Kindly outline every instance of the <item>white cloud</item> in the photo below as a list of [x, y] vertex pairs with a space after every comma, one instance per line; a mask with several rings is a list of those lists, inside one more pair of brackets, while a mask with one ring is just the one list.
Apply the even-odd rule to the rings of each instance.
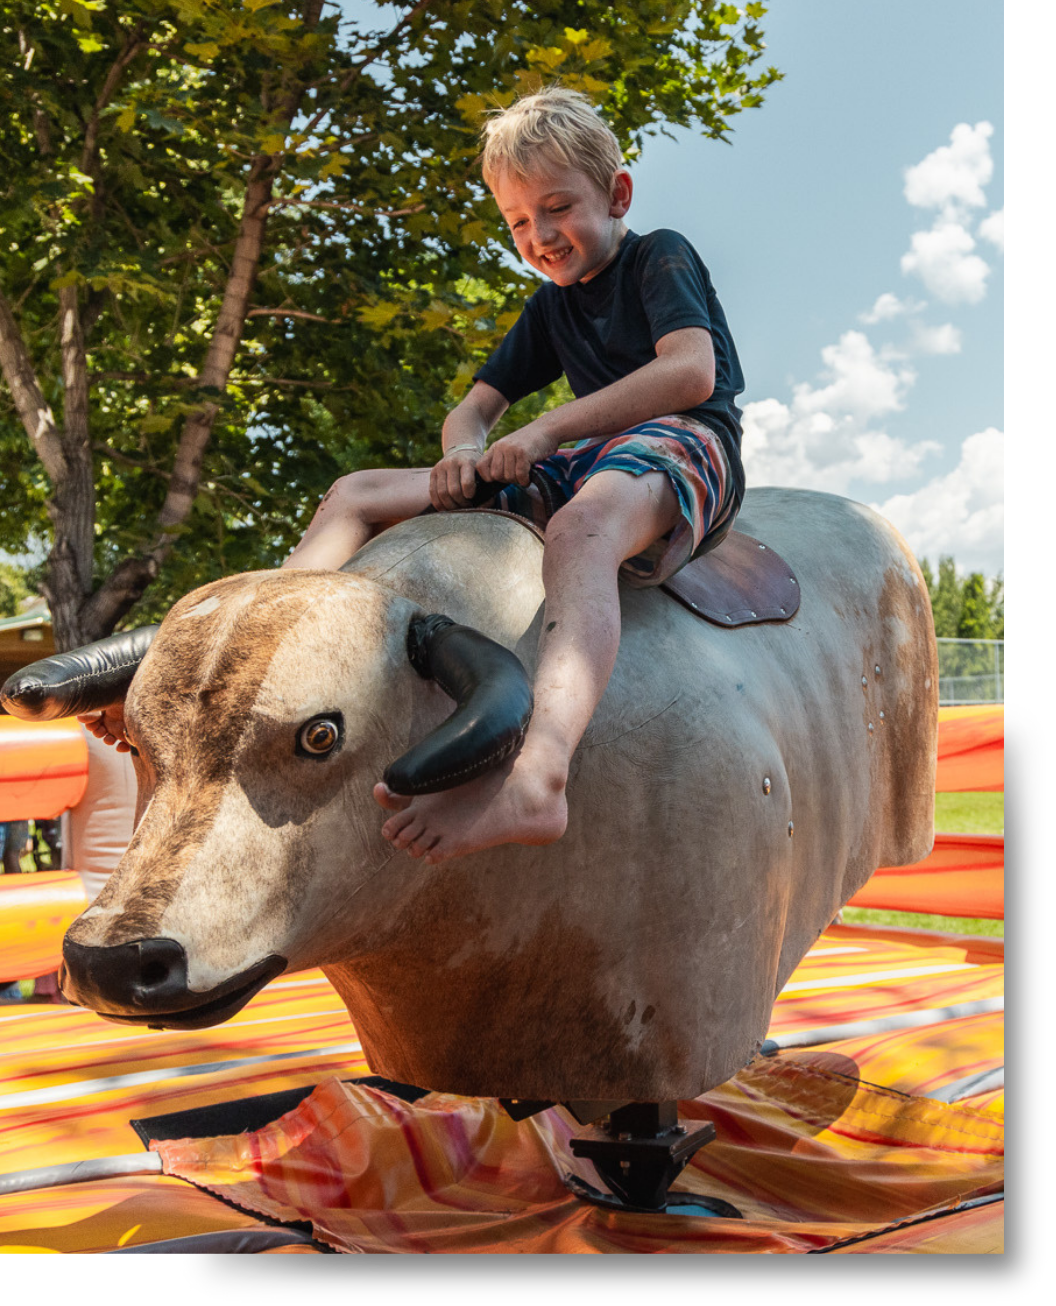
[[913, 233], [910, 251], [902, 256], [901, 267], [904, 273], [917, 275], [932, 294], [947, 303], [976, 303], [984, 299], [989, 268], [985, 261], [973, 253], [975, 242], [969, 232], [958, 222], [940, 220], [931, 230]]
[[979, 235], [997, 247], [1003, 252], [1004, 248], [1004, 209], [993, 212], [982, 221], [978, 229]]
[[802, 383], [794, 387], [795, 407], [801, 412], [814, 413], [824, 410], [849, 413], [863, 420], [903, 408], [902, 392], [915, 378], [910, 370], [897, 371], [879, 359], [867, 337], [861, 332], [850, 330], [843, 333], [838, 344], [823, 347], [821, 355], [831, 378], [828, 385], [818, 388]]
[[910, 318], [908, 342], [901, 345], [890, 343], [882, 345], [877, 356], [883, 363], [894, 364], [903, 361], [912, 353], [932, 355], [947, 355], [961, 352], [963, 335], [960, 329], [949, 323], [939, 326], [927, 326], [915, 318], [928, 307], [926, 301], [900, 300], [893, 293], [887, 292], [878, 297], [870, 311], [859, 315], [859, 321], [871, 325], [892, 321], [904, 316]]
[[934, 569], [940, 555], [952, 555], [962, 569], [978, 570], [991, 577], [1003, 569], [1003, 432], [991, 427], [968, 437], [963, 443], [959, 465], [946, 475], [936, 477], [913, 493], [893, 496], [883, 503], [871, 505], [894, 524], [918, 558], [928, 558]]
[[885, 292], [879, 296], [870, 310], [859, 315], [859, 320], [865, 324], [871, 325], [884, 321], [890, 320], [903, 315], [915, 313], [923, 309], [926, 305], [920, 301], [906, 300], [901, 300], [891, 292]]
[[994, 130], [990, 123], [983, 121], [972, 127], [965, 123], [958, 124], [952, 131], [949, 145], [938, 148], [917, 164], [906, 169], [904, 193], [908, 202], [916, 207], [937, 208], [950, 215], [966, 208], [982, 207], [986, 202], [983, 188], [992, 179], [993, 165], [988, 141]]
[[[985, 298], [989, 266], [975, 251], [976, 243], [968, 228], [972, 210], [986, 205], [985, 189], [994, 174], [989, 142], [994, 127], [985, 120], [974, 125], [959, 123], [951, 132], [950, 143], [935, 150], [917, 164], [905, 170], [904, 196], [914, 207], [938, 210], [932, 229], [912, 234], [910, 250], [901, 258], [902, 273], [918, 276], [930, 293], [948, 304], [974, 304]], [[979, 235], [996, 245], [1003, 246], [1003, 214], [992, 214], [980, 224]]]
[[809, 487], [844, 494], [853, 481], [884, 485], [916, 474], [924, 458], [941, 447], [931, 440], [912, 445], [869, 427], [873, 421], [903, 408], [905, 392], [916, 376], [894, 356], [879, 356], [863, 333], [852, 330], [842, 334], [839, 343], [821, 350], [826, 368], [817, 387], [803, 382], [794, 386], [791, 405], [770, 398], [745, 405], [743, 455], [748, 483]]
[[927, 326], [920, 323], [913, 323], [912, 344], [918, 352], [933, 355], [952, 355], [961, 352], [962, 344], [962, 332], [950, 323], [937, 326]]
[[[928, 459], [943, 452], [944, 446], [933, 439], [912, 440], [893, 435], [885, 427], [892, 415], [903, 410], [916, 375], [908, 359], [960, 354], [964, 336], [952, 322], [929, 326], [919, 319], [928, 302], [886, 291], [857, 320], [870, 326], [904, 320], [904, 338], [875, 347], [862, 330], [848, 330], [821, 351], [823, 369], [813, 383], [794, 383], [789, 403], [772, 397], [744, 405], [742, 454], [749, 484], [777, 484], [860, 496], [860, 488], [919, 484]], [[951, 141], [905, 172], [905, 196], [913, 206], [936, 210], [932, 229], [914, 233], [901, 265], [903, 274], [917, 276], [932, 297], [953, 304], [977, 303], [985, 297], [990, 270], [966, 224], [978, 222], [973, 211], [986, 204], [984, 189], [994, 173], [989, 146], [993, 127], [984, 121], [972, 127], [962, 122], [951, 132]], [[895, 520], [920, 555], [936, 549], [965, 555], [965, 564], [999, 569], [1001, 549], [1000, 432], [989, 429], [965, 440], [959, 469], [913, 493], [893, 495], [880, 509]], [[994, 212], [978, 224], [978, 237], [999, 244], [1003, 235], [1002, 215]]]

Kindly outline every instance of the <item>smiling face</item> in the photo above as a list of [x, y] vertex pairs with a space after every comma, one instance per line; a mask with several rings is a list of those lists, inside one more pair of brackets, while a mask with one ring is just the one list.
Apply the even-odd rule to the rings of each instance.
[[508, 171], [493, 178], [492, 193], [513, 235], [518, 252], [527, 263], [562, 287], [591, 279], [611, 262], [627, 229], [623, 219], [631, 204], [632, 184], [628, 173], [620, 169], [614, 176], [611, 198], [586, 174], [570, 167], [554, 167], [522, 180]]

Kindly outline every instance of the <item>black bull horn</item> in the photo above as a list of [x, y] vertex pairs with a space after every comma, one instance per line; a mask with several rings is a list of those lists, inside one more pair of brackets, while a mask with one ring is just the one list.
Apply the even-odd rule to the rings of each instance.
[[10, 676], [0, 690], [0, 705], [10, 714], [24, 719], [43, 721], [100, 710], [123, 702], [129, 686], [159, 627], [151, 624], [130, 632], [122, 632], [65, 653], [57, 654], [34, 663]]
[[[407, 654], [417, 674], [434, 681], [457, 703], [453, 714], [385, 770], [383, 780], [395, 794], [412, 795], [442, 791], [470, 781], [504, 761], [520, 747], [533, 709], [532, 689], [524, 668], [516, 655], [479, 632], [436, 614], [412, 619], [408, 631]], [[20, 718], [43, 721], [105, 709], [123, 701], [134, 676], [157, 631], [156, 625], [118, 634], [71, 651], [40, 660], [9, 677], [0, 690], [2, 710]]]

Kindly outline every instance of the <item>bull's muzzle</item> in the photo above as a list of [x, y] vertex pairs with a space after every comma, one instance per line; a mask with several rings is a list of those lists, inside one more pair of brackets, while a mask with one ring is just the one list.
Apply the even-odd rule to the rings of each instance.
[[63, 947], [63, 963], [60, 973], [61, 990], [70, 1001], [90, 1008], [109, 1020], [161, 1028], [196, 1029], [225, 1022], [286, 967], [286, 958], [273, 954], [208, 991], [196, 991], [189, 989], [187, 956], [180, 942], [167, 938], [152, 938], [111, 946], [81, 945], [66, 937]]

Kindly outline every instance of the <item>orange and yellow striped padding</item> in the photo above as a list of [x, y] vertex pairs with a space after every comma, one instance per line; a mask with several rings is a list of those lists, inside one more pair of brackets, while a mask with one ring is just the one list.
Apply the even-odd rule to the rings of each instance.
[[29, 722], [4, 715], [0, 717], [0, 821], [53, 819], [81, 800], [87, 785], [88, 751], [83, 729], [74, 716], [47, 722]]

